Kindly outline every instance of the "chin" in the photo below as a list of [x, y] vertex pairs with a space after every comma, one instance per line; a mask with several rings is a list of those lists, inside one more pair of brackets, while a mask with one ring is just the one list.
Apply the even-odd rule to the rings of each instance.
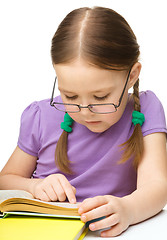
[[91, 127], [86, 127], [92, 132], [97, 133], [101, 133], [106, 131], [110, 126], [109, 127], [105, 127], [101, 128], [103, 127], [99, 128]]

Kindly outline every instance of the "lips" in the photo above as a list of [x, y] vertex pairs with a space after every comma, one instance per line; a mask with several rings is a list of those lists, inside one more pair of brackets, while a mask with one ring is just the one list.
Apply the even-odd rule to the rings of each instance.
[[97, 124], [101, 122], [102, 121], [84, 121], [88, 124]]

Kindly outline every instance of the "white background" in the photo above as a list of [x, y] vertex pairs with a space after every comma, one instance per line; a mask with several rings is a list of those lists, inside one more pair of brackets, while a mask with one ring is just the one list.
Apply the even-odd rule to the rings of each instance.
[[136, 35], [140, 46], [141, 54], [140, 60], [143, 66], [140, 78], [141, 82], [140, 86], [140, 90], [145, 90], [149, 89], [155, 92], [163, 104], [167, 117], [167, 83], [167, 78], [166, 74], [167, 64], [167, 29], [166, 25], [167, 21], [167, 6], [165, 0], [153, 1], [155, 0], [142, 0], [138, 1], [132, 0], [69, 0], [13, 0], [0, 0], [0, 169], [3, 167], [16, 146], [19, 132], [20, 118], [22, 111], [32, 102], [36, 100], [41, 100], [46, 98], [50, 98], [55, 74], [51, 63], [50, 52], [51, 40], [56, 30], [58, 25], [70, 10], [84, 6], [102, 6], [112, 8], [122, 15], [129, 23]]

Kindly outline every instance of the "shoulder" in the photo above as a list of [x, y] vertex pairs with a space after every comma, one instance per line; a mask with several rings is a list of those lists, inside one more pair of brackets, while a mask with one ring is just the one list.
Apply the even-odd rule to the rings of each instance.
[[[30, 104], [23, 112], [21, 116], [20, 131], [18, 142], [18, 146], [24, 151], [34, 156], [38, 156], [38, 152], [41, 147], [42, 143], [44, 140], [48, 141], [49, 137], [53, 134], [55, 135], [59, 133], [60, 129], [60, 123], [63, 119], [64, 115], [64, 113], [57, 110], [53, 107], [50, 106], [50, 99], [44, 99], [46, 100], [36, 101]], [[61, 99], [59, 95], [56, 99], [56, 100]]]
[[[50, 99], [44, 99], [44, 100], [32, 102], [28, 107], [26, 107], [21, 116], [21, 124], [28, 132], [28, 129], [33, 127], [38, 130], [41, 129], [41, 130], [48, 127], [49, 126], [55, 126], [55, 122], [59, 124], [59, 122], [63, 121], [64, 115], [64, 113], [56, 109], [50, 105]], [[61, 97], [59, 96], [58, 95], [55, 99], [55, 101], [61, 101]]]
[[145, 116], [145, 121], [142, 127], [142, 131], [144, 136], [155, 132], [167, 132], [166, 125], [165, 113], [161, 102], [154, 92], [147, 90], [149, 91], [140, 92], [140, 97], [141, 111]]
[[[49, 111], [50, 109], [54, 109], [55, 108], [51, 106], [50, 103], [50, 99], [42, 99], [44, 100], [36, 101], [32, 102], [28, 107], [29, 108], [33, 108], [34, 110], [37, 109], [35, 110], [39, 109], [37, 110], [43, 110], [45, 109]], [[60, 95], [56, 97], [55, 96], [54, 101], [58, 102], [62, 102], [61, 97]]]
[[[58, 127], [63, 120], [64, 118], [64, 112], [62, 112], [58, 110], [50, 105], [50, 99], [43, 99], [45, 100], [37, 101], [36, 101], [30, 104], [23, 112], [21, 118], [21, 124], [25, 126], [27, 126], [27, 130], [30, 125], [32, 128], [32, 125], [42, 131], [49, 128], [53, 127], [55, 128], [58, 124]], [[61, 97], [59, 96], [58, 95], [55, 99], [55, 101], [61, 101]]]
[[158, 98], [155, 93], [149, 90], [145, 91], [140, 92], [139, 97], [140, 95], [140, 102], [143, 106], [144, 104], [145, 103], [149, 104], [154, 104], [158, 105], [156, 104], [161, 104], [160, 100]]
[[[50, 99], [43, 99], [45, 100], [35, 101], [33, 102], [26, 107], [22, 114], [22, 116], [26, 115], [30, 116], [34, 116], [34, 118], [37, 114], [38, 116], [40, 115], [47, 114], [58, 113], [60, 112], [55, 109], [55, 108], [50, 105]], [[58, 95], [55, 99], [55, 101], [61, 101], [61, 97], [59, 96]]]
[[145, 114], [150, 116], [150, 118], [155, 117], [155, 113], [160, 112], [161, 112], [161, 116], [159, 117], [165, 117], [165, 115], [162, 103], [161, 102], [154, 92], [153, 92], [149, 90], [141, 92], [140, 91], [139, 97], [140, 95], [141, 112]]

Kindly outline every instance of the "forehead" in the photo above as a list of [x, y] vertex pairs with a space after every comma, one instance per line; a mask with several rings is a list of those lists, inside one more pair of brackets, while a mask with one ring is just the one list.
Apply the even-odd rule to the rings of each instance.
[[59, 88], [62, 88], [69, 91], [82, 90], [99, 91], [102, 89], [108, 89], [106, 88], [116, 87], [123, 84], [124, 76], [126, 75], [125, 71], [121, 71], [107, 70], [95, 67], [86, 63], [82, 61], [78, 61], [68, 64], [58, 64], [54, 65], [55, 70], [58, 78], [58, 82]]

